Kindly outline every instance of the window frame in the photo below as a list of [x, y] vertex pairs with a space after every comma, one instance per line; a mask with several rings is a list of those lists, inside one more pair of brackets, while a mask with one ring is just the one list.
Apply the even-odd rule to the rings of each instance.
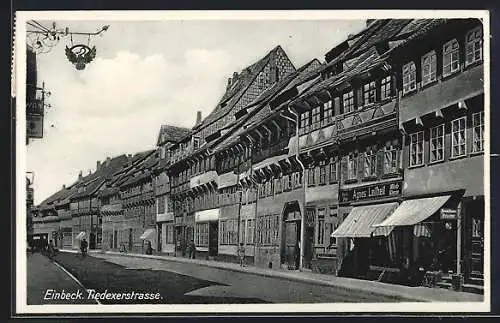
[[[483, 46], [484, 42], [483, 37], [483, 30], [481, 26], [478, 26], [470, 30], [466, 33], [465, 40], [465, 65], [468, 66], [475, 63], [483, 60]], [[469, 41], [469, 35], [474, 34], [475, 37], [477, 32], [480, 32], [479, 38], [474, 38]], [[471, 54], [472, 60], [468, 61], [469, 53], [469, 49], [472, 44], [472, 50]], [[476, 51], [479, 51], [479, 58], [475, 58]], [[479, 42], [479, 48], [476, 48], [476, 46]]]
[[[445, 146], [444, 142], [445, 130], [445, 124], [441, 124], [436, 126], [429, 129], [429, 163], [433, 163], [443, 161], [445, 157], [444, 158]], [[439, 153], [439, 150], [441, 154], [441, 158], [437, 159], [438, 158], [434, 159], [433, 152]], [[438, 144], [438, 143], [439, 142], [441, 143], [440, 148]], [[441, 135], [439, 134], [439, 130], [441, 130]], [[437, 131], [434, 134], [433, 131]], [[434, 145], [438, 145], [436, 148]]]
[[393, 96], [392, 91], [392, 77], [391, 75], [387, 75], [380, 80], [380, 96], [381, 100], [385, 100], [390, 98]]
[[[464, 116], [455, 119], [451, 121], [451, 155], [450, 153], [451, 158], [458, 158], [463, 157], [467, 155], [467, 118], [468, 117]], [[455, 133], [463, 133], [463, 137], [461, 142], [459, 142], [455, 143]], [[458, 146], [463, 146], [463, 152], [460, 154], [455, 154], [455, 147], [457, 147]], [[460, 121], [463, 120], [463, 125], [464, 125], [463, 129], [458, 129], [458, 131], [455, 130], [455, 123], [459, 123], [458, 124], [460, 128]]]
[[350, 153], [347, 157], [347, 180], [356, 180], [358, 177], [358, 154], [356, 153]]
[[364, 156], [363, 167], [363, 177], [365, 178], [369, 178], [376, 177], [377, 175], [377, 150], [372, 148], [370, 148], [365, 151], [363, 158]]
[[350, 113], [356, 110], [356, 108], [354, 102], [354, 90], [349, 90], [351, 91], [344, 92], [342, 96], [342, 103], [343, 113], [345, 114]]
[[[460, 70], [460, 46], [457, 39], [452, 39], [444, 44], [442, 50], [443, 57], [442, 58], [442, 71], [443, 77], [446, 77], [452, 75]], [[450, 60], [448, 64], [445, 63], [448, 56]], [[456, 63], [456, 68], [452, 68], [454, 63]], [[451, 70], [446, 71], [448, 65]], [[447, 47], [450, 46], [450, 50], [448, 52]], [[456, 48], [452, 47], [456, 44]]]
[[403, 95], [410, 93], [416, 90], [417, 89], [416, 72], [416, 64], [412, 61], [411, 61], [402, 66], [402, 83]]
[[373, 80], [367, 83], [363, 84], [363, 89], [362, 87], [363, 95], [363, 105], [365, 106], [376, 102], [376, 95], [377, 89], [376, 82], [377, 81]]
[[[425, 140], [424, 135], [424, 131], [422, 130], [423, 131], [419, 131], [409, 134], [410, 139], [409, 152], [409, 166], [411, 167], [415, 167], [424, 165], [425, 161], [424, 142]], [[416, 156], [417, 154], [417, 159], [419, 154], [421, 154], [421, 161], [417, 162], [418, 160], [414, 162], [413, 161], [412, 155], [413, 151], [413, 148], [414, 144], [417, 148], [415, 151]], [[420, 143], [421, 146], [419, 151], [418, 147]], [[421, 135], [421, 142], [419, 139], [419, 135]], [[414, 138], [416, 138], [416, 143], [414, 139]]]
[[[485, 129], [484, 120], [484, 111], [480, 111], [472, 114], [472, 151], [473, 153], [477, 153], [484, 152], [484, 133]], [[480, 150], [476, 149], [476, 142], [480, 142]], [[475, 116], [479, 116], [479, 124], [475, 123], [476, 119]], [[476, 128], [480, 130], [479, 134], [477, 133], [476, 132]]]
[[[421, 61], [421, 74], [422, 86], [429, 84], [437, 80], [437, 55], [435, 50], [433, 50], [429, 52], [422, 56]], [[429, 72], [425, 74], [425, 67], [429, 65]], [[427, 59], [430, 61], [426, 62], [426, 60]]]

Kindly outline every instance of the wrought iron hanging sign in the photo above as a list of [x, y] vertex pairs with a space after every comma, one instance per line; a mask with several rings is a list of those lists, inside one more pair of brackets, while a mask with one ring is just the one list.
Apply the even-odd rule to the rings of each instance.
[[94, 45], [91, 49], [90, 44], [90, 34], [88, 39], [89, 39], [87, 44], [74, 44], [72, 35], [71, 37], [71, 47], [66, 46], [65, 52], [67, 57], [70, 62], [74, 64], [77, 70], [81, 70], [85, 69], [86, 65], [94, 59], [96, 55], [96, 48]]
[[[35, 21], [29, 21], [27, 25], [31, 28], [26, 31], [28, 35], [27, 39], [30, 44], [32, 49], [38, 54], [49, 52], [54, 46], [58, 44], [60, 40], [70, 35], [71, 45], [66, 45], [65, 52], [67, 59], [75, 66], [77, 70], [82, 70], [91, 62], [95, 59], [97, 51], [95, 46], [91, 46], [91, 38], [94, 36], [99, 36], [104, 32], [108, 30], [109, 25], [104, 26], [96, 32], [73, 32], [67, 27], [63, 28], [57, 28], [56, 23], [52, 23], [52, 28], [47, 27], [40, 23]], [[87, 36], [87, 43], [79, 42], [75, 43], [73, 40], [73, 35], [80, 35]]]

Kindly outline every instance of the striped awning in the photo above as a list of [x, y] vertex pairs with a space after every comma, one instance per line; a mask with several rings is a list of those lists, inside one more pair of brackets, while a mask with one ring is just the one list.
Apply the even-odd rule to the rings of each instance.
[[452, 196], [447, 195], [445, 196], [441, 196], [417, 199], [403, 201], [399, 207], [387, 219], [373, 226], [377, 227], [412, 226], [425, 220], [439, 210], [448, 200]]
[[[347, 217], [331, 235], [333, 237], [337, 238], [341, 237], [360, 238], [364, 238], [371, 237], [376, 228], [373, 225], [381, 222], [389, 216], [398, 206], [397, 201], [392, 203], [388, 203], [354, 207]], [[380, 230], [378, 235], [387, 235], [391, 232], [387, 230]]]

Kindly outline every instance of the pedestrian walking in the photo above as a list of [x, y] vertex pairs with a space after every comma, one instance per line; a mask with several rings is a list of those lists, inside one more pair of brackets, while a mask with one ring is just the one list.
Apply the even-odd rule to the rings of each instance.
[[189, 258], [194, 259], [195, 259], [196, 250], [196, 246], [194, 242], [194, 240], [191, 240], [188, 245], [188, 254]]
[[241, 242], [237, 250], [237, 252], [239, 260], [240, 266], [242, 266], [242, 268], [245, 264], [245, 248], [243, 242]]
[[85, 238], [83, 238], [80, 244], [80, 248], [81, 250], [82, 256], [86, 256], [88, 244]]
[[50, 240], [50, 241], [47, 248], [47, 254], [50, 260], [52, 260], [54, 256], [55, 252], [55, 247], [53, 241], [54, 240]]

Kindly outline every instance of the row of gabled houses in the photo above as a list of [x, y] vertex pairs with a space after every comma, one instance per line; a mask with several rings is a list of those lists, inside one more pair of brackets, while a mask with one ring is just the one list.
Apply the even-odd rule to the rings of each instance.
[[198, 257], [235, 262], [238, 244], [244, 243], [248, 262], [257, 266], [276, 269], [308, 270], [344, 276], [383, 280], [393, 276], [406, 281], [419, 267], [465, 276], [467, 283], [482, 284], [484, 249], [484, 153], [485, 141], [483, 38], [481, 21], [477, 19], [370, 20], [364, 30], [349, 37], [326, 53], [324, 62], [314, 59], [297, 69], [279, 45], [264, 57], [231, 77], [220, 101], [207, 117], [198, 116], [192, 129], [161, 125], [155, 150], [112, 158], [98, 164], [96, 171], [50, 197], [39, 205], [34, 232], [51, 234], [63, 248], [75, 246], [75, 237], [82, 232], [89, 233], [91, 248], [144, 252], [145, 241], [149, 241], [155, 252], [187, 257], [187, 246], [194, 241]]

